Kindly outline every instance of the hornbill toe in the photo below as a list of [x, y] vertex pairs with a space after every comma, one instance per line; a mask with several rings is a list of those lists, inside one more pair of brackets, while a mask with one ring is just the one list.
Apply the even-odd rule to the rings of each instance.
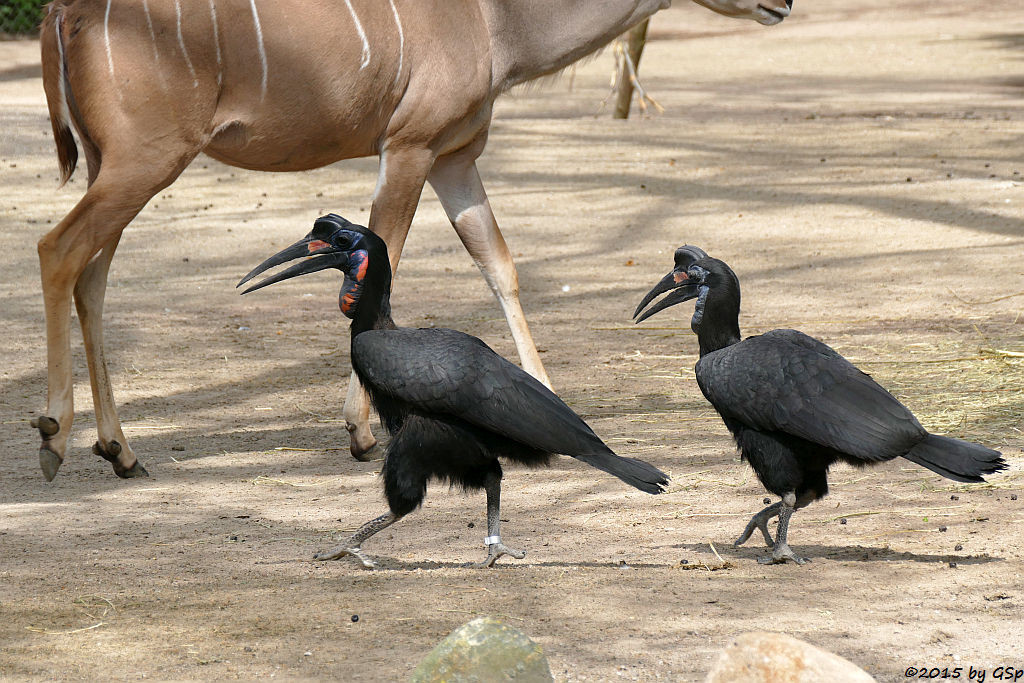
[[510, 548], [501, 543], [488, 545], [488, 555], [486, 559], [479, 563], [474, 563], [472, 566], [476, 568], [488, 568], [493, 566], [497, 560], [504, 555], [508, 555], [516, 559], [522, 559], [527, 555], [525, 551]]
[[357, 547], [352, 547], [343, 545], [332, 549], [316, 553], [313, 558], [316, 561], [337, 560], [346, 556], [351, 556], [358, 560], [362, 566], [367, 569], [374, 569], [376, 564]]
[[810, 558], [801, 557], [794, 554], [787, 544], [778, 544], [774, 549], [772, 554], [758, 558], [758, 563], [767, 565], [770, 564], [783, 564], [789, 561], [802, 565], [811, 562]]

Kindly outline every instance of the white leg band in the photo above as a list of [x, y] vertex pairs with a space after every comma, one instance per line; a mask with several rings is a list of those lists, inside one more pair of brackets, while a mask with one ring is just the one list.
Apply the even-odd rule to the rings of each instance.
[[500, 536], [489, 536], [484, 538], [484, 543], [486, 547], [491, 545], [498, 544], [502, 541], [501, 540]]

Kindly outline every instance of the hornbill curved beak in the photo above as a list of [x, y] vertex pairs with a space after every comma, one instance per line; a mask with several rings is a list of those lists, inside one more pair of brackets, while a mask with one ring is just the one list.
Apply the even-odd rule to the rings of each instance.
[[[676, 267], [664, 277], [647, 293], [634, 312], [635, 323], [639, 323], [666, 308], [697, 297], [704, 279], [694, 279], [689, 271], [695, 262], [708, 256], [705, 252], [697, 247], [686, 245], [676, 250], [675, 255]], [[669, 294], [641, 314], [644, 308], [659, 295], [665, 292], [670, 292]]]
[[241, 293], [244, 294], [284, 280], [330, 268], [342, 269], [348, 262], [349, 254], [314, 236], [312, 232], [301, 240], [270, 257], [250, 271], [235, 287], [241, 286], [266, 270], [298, 258], [309, 256], [314, 257], [294, 265], [251, 286]]

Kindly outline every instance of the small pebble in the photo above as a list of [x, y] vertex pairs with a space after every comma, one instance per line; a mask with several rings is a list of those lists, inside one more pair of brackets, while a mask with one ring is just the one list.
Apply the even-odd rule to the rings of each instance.
[[951, 495], [950, 499], [954, 501], [955, 501], [959, 500], [959, 496], [955, 495]]
[[171, 447], [171, 450], [177, 452], [182, 452], [186, 450], [184, 446], [177, 445]]
[[957, 568], [957, 564], [958, 563], [950, 561], [948, 565], [950, 569], [955, 569]]
[[771, 501], [771, 499], [767, 497], [766, 496], [763, 500], [763, 504], [769, 504]]
[[958, 544], [955, 545], [954, 550], [957, 551], [962, 551], [963, 549], [963, 545], [958, 543]]
[[360, 617], [359, 616], [358, 614], [353, 614], [351, 617], [351, 621], [354, 623], [358, 622]]
[[470, 522], [467, 524], [467, 528], [471, 529], [476, 527], [474, 522]]
[[845, 518], [841, 518], [838, 522], [842, 525], [846, 525], [847, 523], [847, 519]]
[[688, 559], [681, 559], [679, 563], [681, 565], [688, 565]]
[[941, 532], [945, 532], [947, 531], [947, 527], [945, 526], [941, 526], [937, 529]]
[[1010, 497], [1010, 499], [1014, 501], [1017, 500], [1017, 494], [1011, 494]]

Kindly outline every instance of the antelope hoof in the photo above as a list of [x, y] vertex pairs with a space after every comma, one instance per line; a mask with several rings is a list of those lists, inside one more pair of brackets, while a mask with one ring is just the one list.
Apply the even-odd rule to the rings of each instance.
[[54, 479], [63, 461], [61, 457], [44, 445], [40, 448], [39, 455], [40, 465], [45, 478], [48, 482]]
[[93, 445], [92, 450], [94, 454], [99, 456], [113, 464], [117, 464], [117, 459], [120, 454], [122, 449], [120, 443], [113, 439], [105, 449], [99, 440]]
[[126, 479], [140, 477], [149, 477], [148, 472], [138, 459], [131, 467], [125, 467], [119, 462], [119, 457], [123, 449], [120, 443], [113, 439], [105, 449], [99, 440], [93, 445], [92, 450], [94, 454], [99, 456], [111, 463], [115, 473], [118, 477]]
[[361, 427], [357, 425], [348, 424], [346, 427], [350, 434], [350, 451], [354, 459], [361, 462], [367, 462], [379, 458], [375, 452], [378, 446], [378, 442], [367, 427]]
[[39, 430], [41, 437], [45, 440], [57, 434], [60, 428], [57, 420], [47, 416], [40, 416], [31, 420], [29, 425]]
[[358, 448], [354, 441], [351, 446], [351, 453], [354, 459], [361, 462], [367, 462], [380, 459], [380, 456], [378, 452], [380, 450], [378, 442], [375, 441], [369, 448], [366, 449]]
[[126, 479], [142, 477], [149, 477], [149, 474], [140, 461], [136, 460], [135, 464], [128, 468], [121, 467], [115, 464], [114, 469], [116, 475], [121, 478]]

